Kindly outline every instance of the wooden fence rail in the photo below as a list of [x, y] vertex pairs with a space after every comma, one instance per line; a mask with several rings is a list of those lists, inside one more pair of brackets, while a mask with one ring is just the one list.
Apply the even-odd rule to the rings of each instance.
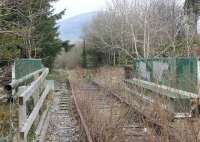
[[[197, 94], [181, 90], [180, 90], [163, 85], [161, 85], [154, 83], [134, 78], [129, 80], [124, 80], [124, 83], [128, 86], [136, 86], [143, 89], [152, 91], [153, 93], [158, 94], [165, 97], [165, 98], [167, 97], [168, 102], [166, 101], [164, 105], [164, 107], [168, 108], [166, 107], [168, 106], [174, 114], [174, 118], [179, 118], [192, 117], [192, 111], [196, 109], [200, 106], [199, 102], [200, 96]], [[152, 98], [154, 96], [150, 95], [142, 95], [137, 93], [133, 93], [133, 91], [131, 91], [132, 93], [130, 94], [134, 94], [148, 101], [153, 103], [154, 102]], [[124, 88], [129, 92], [130, 92], [130, 89], [128, 88]]]
[[[42, 133], [42, 127], [45, 122], [45, 119], [46, 121], [48, 116], [49, 104], [46, 109], [46, 110], [43, 111], [42, 114], [40, 114], [41, 108], [42, 108], [47, 97], [50, 92], [50, 91], [54, 89], [54, 85], [51, 81], [47, 81], [46, 78], [49, 72], [49, 69], [45, 68], [44, 68], [42, 72], [42, 73], [37, 75], [38, 77], [29, 85], [31, 86], [23, 86], [19, 87], [19, 91], [23, 92], [19, 95], [19, 141], [22, 142], [27, 142], [27, 137], [29, 132], [35, 121], [39, 119], [39, 123], [37, 123], [37, 127], [35, 132], [36, 136], [36, 140], [41, 141], [39, 140], [38, 140], [40, 136], [40, 133]], [[27, 103], [32, 97], [34, 101], [34, 108], [31, 110], [33, 111], [28, 113], [30, 113], [29, 117], [27, 114]], [[40, 73], [40, 71], [37, 72]]]
[[189, 92], [181, 90], [180, 90], [173, 88], [163, 85], [160, 85], [155, 83], [142, 80], [134, 78], [130, 80], [125, 80], [125, 83], [129, 84], [133, 84], [139, 86], [153, 91], [163, 95], [167, 96], [171, 98], [199, 98], [199, 96], [200, 95]]

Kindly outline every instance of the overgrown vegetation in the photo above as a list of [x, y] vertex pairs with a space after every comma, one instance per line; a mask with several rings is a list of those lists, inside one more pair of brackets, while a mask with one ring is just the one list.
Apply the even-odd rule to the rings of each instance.
[[[84, 45], [78, 44], [76, 46], [67, 41], [61, 41], [58, 36], [56, 21], [60, 19], [64, 11], [58, 14], [54, 14], [51, 3], [58, 0], [2, 0], [0, 3], [0, 60], [11, 60], [19, 58], [42, 58], [45, 65], [50, 68], [56, 67], [47, 78], [57, 80], [64, 82], [68, 79], [68, 71], [75, 68], [78, 75], [73, 78], [76, 84], [79, 103], [89, 126], [94, 140], [100, 142], [109, 141], [123, 141], [123, 137], [121, 137], [124, 133], [119, 131], [119, 121], [111, 123], [112, 115], [108, 114], [111, 111], [102, 112], [97, 109], [97, 101], [93, 99], [95, 95], [99, 96], [104, 95], [106, 91], [111, 90], [117, 92], [120, 97], [130, 103], [130, 110], [137, 109], [145, 113], [149, 113], [165, 126], [158, 136], [155, 127], [150, 126], [146, 119], [136, 116], [135, 112], [127, 112], [132, 115], [130, 120], [134, 120], [141, 121], [148, 130], [148, 137], [150, 141], [157, 141], [170, 142], [171, 126], [177, 128], [177, 137], [184, 142], [193, 141], [198, 142], [200, 139], [199, 121], [194, 118], [190, 118], [186, 120], [175, 120], [172, 122], [167, 114], [162, 108], [166, 106], [166, 98], [158, 97], [160, 93], [156, 93], [137, 86], [130, 87], [131, 92], [127, 91], [127, 87], [124, 83], [124, 73], [122, 69], [114, 68], [96, 68], [93, 70], [84, 70], [75, 67], [81, 66], [85, 68], [90, 67], [96, 67], [101, 64], [117, 65], [118, 64], [130, 64], [134, 58], [145, 58], [195, 56], [196, 48], [200, 47], [200, 41], [196, 29], [196, 19], [194, 13], [186, 12], [181, 1], [177, 0], [112, 0], [105, 11], [99, 12], [93, 20], [91, 24], [87, 25], [83, 31], [83, 36], [85, 40]], [[2, 105], [0, 108], [0, 128], [1, 136], [8, 136], [19, 127], [16, 122], [12, 122], [14, 112], [10, 112], [13, 108], [9, 110], [10, 105]], [[81, 83], [85, 85], [92, 80], [97, 80], [107, 88], [96, 93], [81, 93], [81, 86], [78, 86]], [[146, 98], [150, 96], [154, 96], [154, 102], [152, 106], [141, 100], [141, 94]], [[30, 141], [35, 138], [33, 126], [33, 133], [30, 133]], [[126, 118], [123, 111], [119, 110], [122, 118]], [[139, 93], [140, 97], [134, 97], [133, 92]], [[27, 109], [29, 113], [33, 110], [33, 105], [31, 110]], [[110, 103], [105, 105], [115, 105]], [[187, 107], [182, 105], [177, 107]]]
[[81, 57], [82, 53], [82, 49], [81, 45], [77, 44], [78, 45], [68, 50], [70, 51], [67, 51], [67, 53], [64, 47], [58, 55], [57, 55], [55, 60], [54, 67], [57, 69], [72, 69], [76, 67], [81, 65], [81, 62], [82, 58]]
[[[119, 131], [122, 126], [126, 126], [132, 122], [135, 122], [133, 127], [138, 125], [136, 124], [141, 124], [138, 126], [144, 126], [146, 131], [144, 135], [139, 131], [136, 136], [138, 137], [142, 135], [145, 139], [146, 136], [148, 142], [150, 141], [155, 142], [155, 141], [162, 142], [178, 141], [185, 142], [191, 141], [198, 142], [199, 140], [200, 131], [199, 127], [200, 123], [198, 118], [192, 118], [176, 119], [172, 120], [170, 115], [165, 111], [163, 106], [167, 105], [166, 98], [156, 94], [155, 92], [148, 91], [148, 92], [140, 88], [141, 87], [132, 86], [132, 92], [134, 93], [145, 94], [147, 98], [147, 96], [151, 96], [156, 100], [153, 104], [144, 99], [141, 99], [141, 96], [134, 95], [125, 89], [127, 86], [122, 82], [123, 78], [123, 69], [119, 68], [106, 67], [96, 70], [90, 70], [76, 69], [70, 73], [70, 78], [75, 91], [75, 95], [77, 96], [80, 106], [91, 132], [94, 141], [103, 142], [109, 142], [113, 141], [118, 142], [124, 141], [126, 134], [124, 129]], [[104, 110], [98, 109], [103, 107], [103, 105], [115, 105], [110, 102], [108, 104], [106, 103], [109, 99], [108, 96], [110, 95], [107, 90], [111, 90], [114, 92], [126, 102], [128, 102], [130, 109], [126, 115], [120, 114], [118, 115], [121, 116], [120, 121], [113, 121], [113, 117], [109, 111], [113, 112], [113, 110], [106, 109]], [[86, 76], [90, 76], [91, 80], [95, 80], [105, 86], [105, 90], [100, 88], [97, 93], [92, 89], [83, 89], [89, 87], [86, 81], [88, 77]], [[156, 122], [161, 124], [163, 126], [163, 130], [153, 126], [149, 121], [150, 120], [157, 120]], [[151, 116], [146, 118], [141, 117], [141, 115], [137, 113], [139, 111], [146, 116]], [[127, 124], [127, 122], [122, 120], [127, 119], [128, 115], [130, 119]], [[102, 98], [104, 102], [104, 104], [99, 103]], [[176, 105], [180, 107], [185, 107], [178, 103]], [[136, 134], [130, 129], [131, 134]], [[121, 111], [126, 114], [125, 110]], [[109, 94], [105, 98], [106, 94]]]

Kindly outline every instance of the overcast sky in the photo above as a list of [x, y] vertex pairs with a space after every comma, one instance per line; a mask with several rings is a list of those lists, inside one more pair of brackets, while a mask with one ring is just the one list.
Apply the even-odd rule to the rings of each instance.
[[66, 8], [66, 12], [64, 17], [63, 15], [63, 19], [64, 19], [75, 16], [80, 14], [89, 12], [96, 11], [103, 9], [105, 7], [106, 3], [109, 0], [59, 0], [59, 1], [53, 4], [54, 8], [55, 8], [55, 12], [57, 13], [61, 11]]
[[[101, 10], [105, 8], [106, 7], [106, 3], [110, 2], [112, 0], [58, 0], [58, 2], [54, 3], [53, 4], [55, 11], [55, 13], [57, 13], [63, 10], [64, 9], [66, 9], [66, 13], [65, 14], [63, 17], [63, 19], [69, 18], [80, 14], [89, 12]], [[177, 0], [181, 2], [181, 3], [185, 1], [186, 0]], [[147, 0], [140, 0], [143, 1], [149, 1]]]

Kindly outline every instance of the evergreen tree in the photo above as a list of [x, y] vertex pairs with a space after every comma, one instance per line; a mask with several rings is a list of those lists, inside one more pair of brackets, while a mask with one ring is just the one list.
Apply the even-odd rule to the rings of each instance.
[[51, 9], [50, 1], [51, 2], [55, 0], [49, 0], [49, 2], [45, 2], [43, 5], [42, 3], [43, 9], [47, 9], [46, 10], [43, 15], [39, 17], [37, 21], [35, 21], [35, 28], [34, 35], [36, 46], [38, 47], [38, 51], [39, 57], [44, 58], [45, 60], [45, 65], [46, 65], [51, 68], [54, 60], [57, 54], [60, 50], [62, 46], [62, 42], [58, 37], [58, 28], [56, 25], [56, 21], [59, 20], [64, 13], [64, 11], [58, 14], [56, 14], [54, 15], [52, 10]]
[[83, 48], [82, 59], [82, 65], [85, 69], [87, 66], [87, 54], [85, 40], [84, 42]]
[[[58, 14], [54, 14], [52, 9], [51, 2], [55, 2], [57, 0], [14, 0], [16, 1], [10, 0], [6, 0], [5, 3], [1, 4], [0, 7], [0, 50], [3, 51], [1, 47], [11, 48], [11, 47], [21, 52], [21, 57], [30, 58], [42, 58], [46, 59], [45, 62], [48, 67], [52, 67], [52, 64], [57, 53], [59, 52], [62, 45], [62, 41], [58, 37], [58, 27], [56, 27], [56, 20], [59, 20], [64, 12], [64, 11]], [[20, 56], [17, 54], [11, 58], [16, 58]], [[4, 50], [9, 51], [13, 52], [13, 50]], [[4, 46], [8, 44], [10, 46]]]

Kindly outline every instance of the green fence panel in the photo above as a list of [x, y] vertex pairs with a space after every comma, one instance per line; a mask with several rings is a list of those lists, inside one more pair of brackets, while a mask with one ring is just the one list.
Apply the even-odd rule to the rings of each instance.
[[192, 58], [158, 58], [138, 59], [134, 60], [133, 64], [134, 72], [134, 76], [135, 76], [140, 79], [164, 85], [182, 90], [190, 92], [197, 93], [197, 66], [198, 60], [199, 59], [195, 58], [190, 57]]
[[177, 76], [177, 87], [178, 89], [182, 89], [186, 91], [197, 93], [197, 59], [195, 58], [190, 58], [188, 59], [178, 59], [176, 60]]
[[15, 79], [19, 79], [25, 76], [26, 75], [27, 75], [43, 68], [43, 65], [41, 59], [19, 59], [15, 61]]

